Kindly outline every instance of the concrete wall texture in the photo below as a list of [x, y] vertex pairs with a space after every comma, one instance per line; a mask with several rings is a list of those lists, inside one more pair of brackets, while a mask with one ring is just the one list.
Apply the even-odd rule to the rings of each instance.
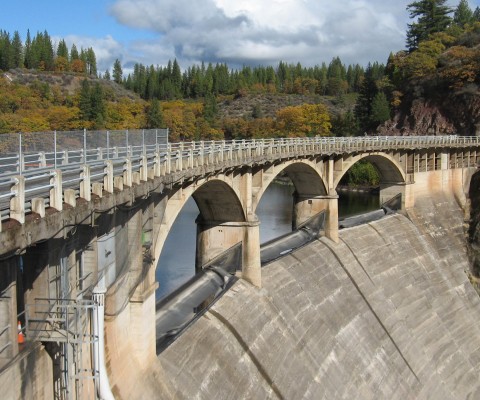
[[[416, 208], [407, 216], [396, 215], [362, 226], [341, 231], [338, 244], [323, 238], [263, 268], [263, 288], [259, 290], [241, 279], [202, 317], [158, 357], [155, 369], [162, 388], [156, 398], [203, 399], [338, 399], [480, 399], [480, 327], [476, 321], [480, 311], [480, 300], [467, 278], [468, 263], [463, 236], [463, 213], [452, 196], [438, 195], [416, 200]], [[155, 395], [154, 384], [144, 386], [147, 395]], [[127, 398], [148, 398], [127, 390]]]

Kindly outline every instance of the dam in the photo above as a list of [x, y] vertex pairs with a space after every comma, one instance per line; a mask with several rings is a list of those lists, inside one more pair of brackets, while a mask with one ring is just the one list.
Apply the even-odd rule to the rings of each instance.
[[[151, 156], [141, 155], [138, 164], [129, 154], [119, 175], [113, 165], [123, 160], [103, 161], [104, 173], [91, 173], [91, 165], [73, 166], [81, 172], [80, 191], [76, 191], [64, 178], [67, 168], [52, 172], [47, 196], [28, 199], [32, 178], [19, 175], [8, 180], [11, 199], [6, 220], [2, 213], [2, 319], [11, 323], [2, 331], [0, 382], [6, 398], [19, 399], [83, 398], [148, 399], [275, 399], [478, 398], [480, 358], [479, 297], [469, 279], [470, 267], [467, 233], [470, 221], [470, 183], [476, 174], [479, 158], [477, 141], [470, 138], [362, 139], [354, 140], [315, 140], [224, 144], [200, 145]], [[189, 197], [193, 196], [202, 215], [197, 219], [197, 264], [201, 269], [227, 248], [238, 244], [242, 254], [232, 284], [164, 349], [156, 350], [155, 262], [174, 219]], [[325, 231], [311, 242], [261, 266], [256, 206], [267, 185], [281, 172], [287, 173], [295, 186], [293, 228], [297, 227], [320, 211], [325, 212]], [[339, 229], [336, 186], [350, 166], [362, 158], [372, 161], [381, 172], [380, 198], [401, 197], [401, 210], [375, 221]], [[17, 311], [25, 303], [26, 343], [21, 346], [5, 340], [16, 336]]]
[[[258, 289], [242, 280], [237, 281], [218, 301], [155, 360], [152, 375], [148, 374], [130, 390], [122, 391], [130, 384], [122, 379], [118, 389], [123, 398], [136, 398], [135, 387], [142, 387], [144, 398], [289, 399], [474, 399], [480, 396], [478, 376], [480, 365], [480, 330], [475, 317], [480, 311], [480, 301], [465, 272], [469, 269], [464, 236], [464, 213], [453, 196], [437, 195], [417, 201], [417, 207], [406, 215], [396, 214], [368, 224], [341, 230], [338, 244], [322, 238], [264, 267], [263, 287]], [[121, 363], [112, 361], [112, 366], [121, 375]]]

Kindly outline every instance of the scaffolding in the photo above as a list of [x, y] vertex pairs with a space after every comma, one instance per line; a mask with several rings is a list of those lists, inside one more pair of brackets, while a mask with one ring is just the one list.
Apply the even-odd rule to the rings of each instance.
[[57, 365], [57, 370], [54, 383], [55, 400], [71, 400], [84, 398], [85, 386], [89, 380], [90, 390], [96, 394], [99, 378], [99, 371], [95, 369], [94, 364], [95, 352], [98, 352], [98, 336], [94, 333], [90, 323], [97, 308], [97, 304], [92, 300], [74, 299], [43, 299], [37, 298], [34, 304], [26, 304], [26, 334], [29, 341], [39, 341], [50, 346], [50, 352], [55, 353], [53, 358]]

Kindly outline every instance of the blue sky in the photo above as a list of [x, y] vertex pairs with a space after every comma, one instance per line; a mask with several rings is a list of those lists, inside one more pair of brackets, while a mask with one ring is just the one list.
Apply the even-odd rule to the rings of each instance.
[[[412, 0], [179, 0], [85, 0], [77, 2], [54, 0], [3, 1], [0, 16], [0, 29], [11, 33], [18, 31], [23, 41], [29, 28], [32, 35], [46, 29], [54, 41], [64, 38], [70, 47], [73, 42], [79, 47], [91, 47], [95, 50], [99, 72], [106, 71], [118, 57], [127, 71], [136, 61], [146, 65], [163, 65], [176, 57], [182, 68], [202, 62], [226, 62], [229, 66], [278, 64], [279, 60], [306, 65], [329, 63], [333, 57], [339, 56], [345, 64], [358, 63], [365, 65], [370, 61], [386, 62], [388, 54], [404, 48], [406, 26], [409, 21], [406, 7]], [[473, 9], [480, 4], [480, 0], [468, 1]], [[456, 6], [459, 0], [450, 0], [449, 5]]]

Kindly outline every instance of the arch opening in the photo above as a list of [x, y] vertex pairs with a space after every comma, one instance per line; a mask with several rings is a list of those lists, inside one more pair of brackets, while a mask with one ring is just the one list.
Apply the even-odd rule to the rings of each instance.
[[386, 154], [369, 154], [355, 157], [349, 160], [347, 167], [336, 175], [335, 185], [339, 198], [339, 228], [346, 227], [361, 223], [367, 222], [371, 219], [381, 218], [385, 213], [402, 208], [403, 197], [405, 193], [405, 175], [397, 161]]
[[[210, 180], [197, 187], [187, 187], [179, 189], [174, 193], [170, 193], [165, 209], [157, 246], [160, 248], [156, 250], [159, 254], [155, 275], [159, 286], [156, 293], [156, 299], [161, 300], [169, 295], [194, 276], [202, 268], [198, 264], [202, 259], [200, 252], [206, 249], [199, 249], [199, 236], [207, 225], [211, 228], [227, 223], [241, 223], [245, 221], [245, 215], [240, 200], [235, 192], [228, 183], [220, 180]], [[216, 248], [220, 252], [229, 248], [221, 241], [216, 241]]]

